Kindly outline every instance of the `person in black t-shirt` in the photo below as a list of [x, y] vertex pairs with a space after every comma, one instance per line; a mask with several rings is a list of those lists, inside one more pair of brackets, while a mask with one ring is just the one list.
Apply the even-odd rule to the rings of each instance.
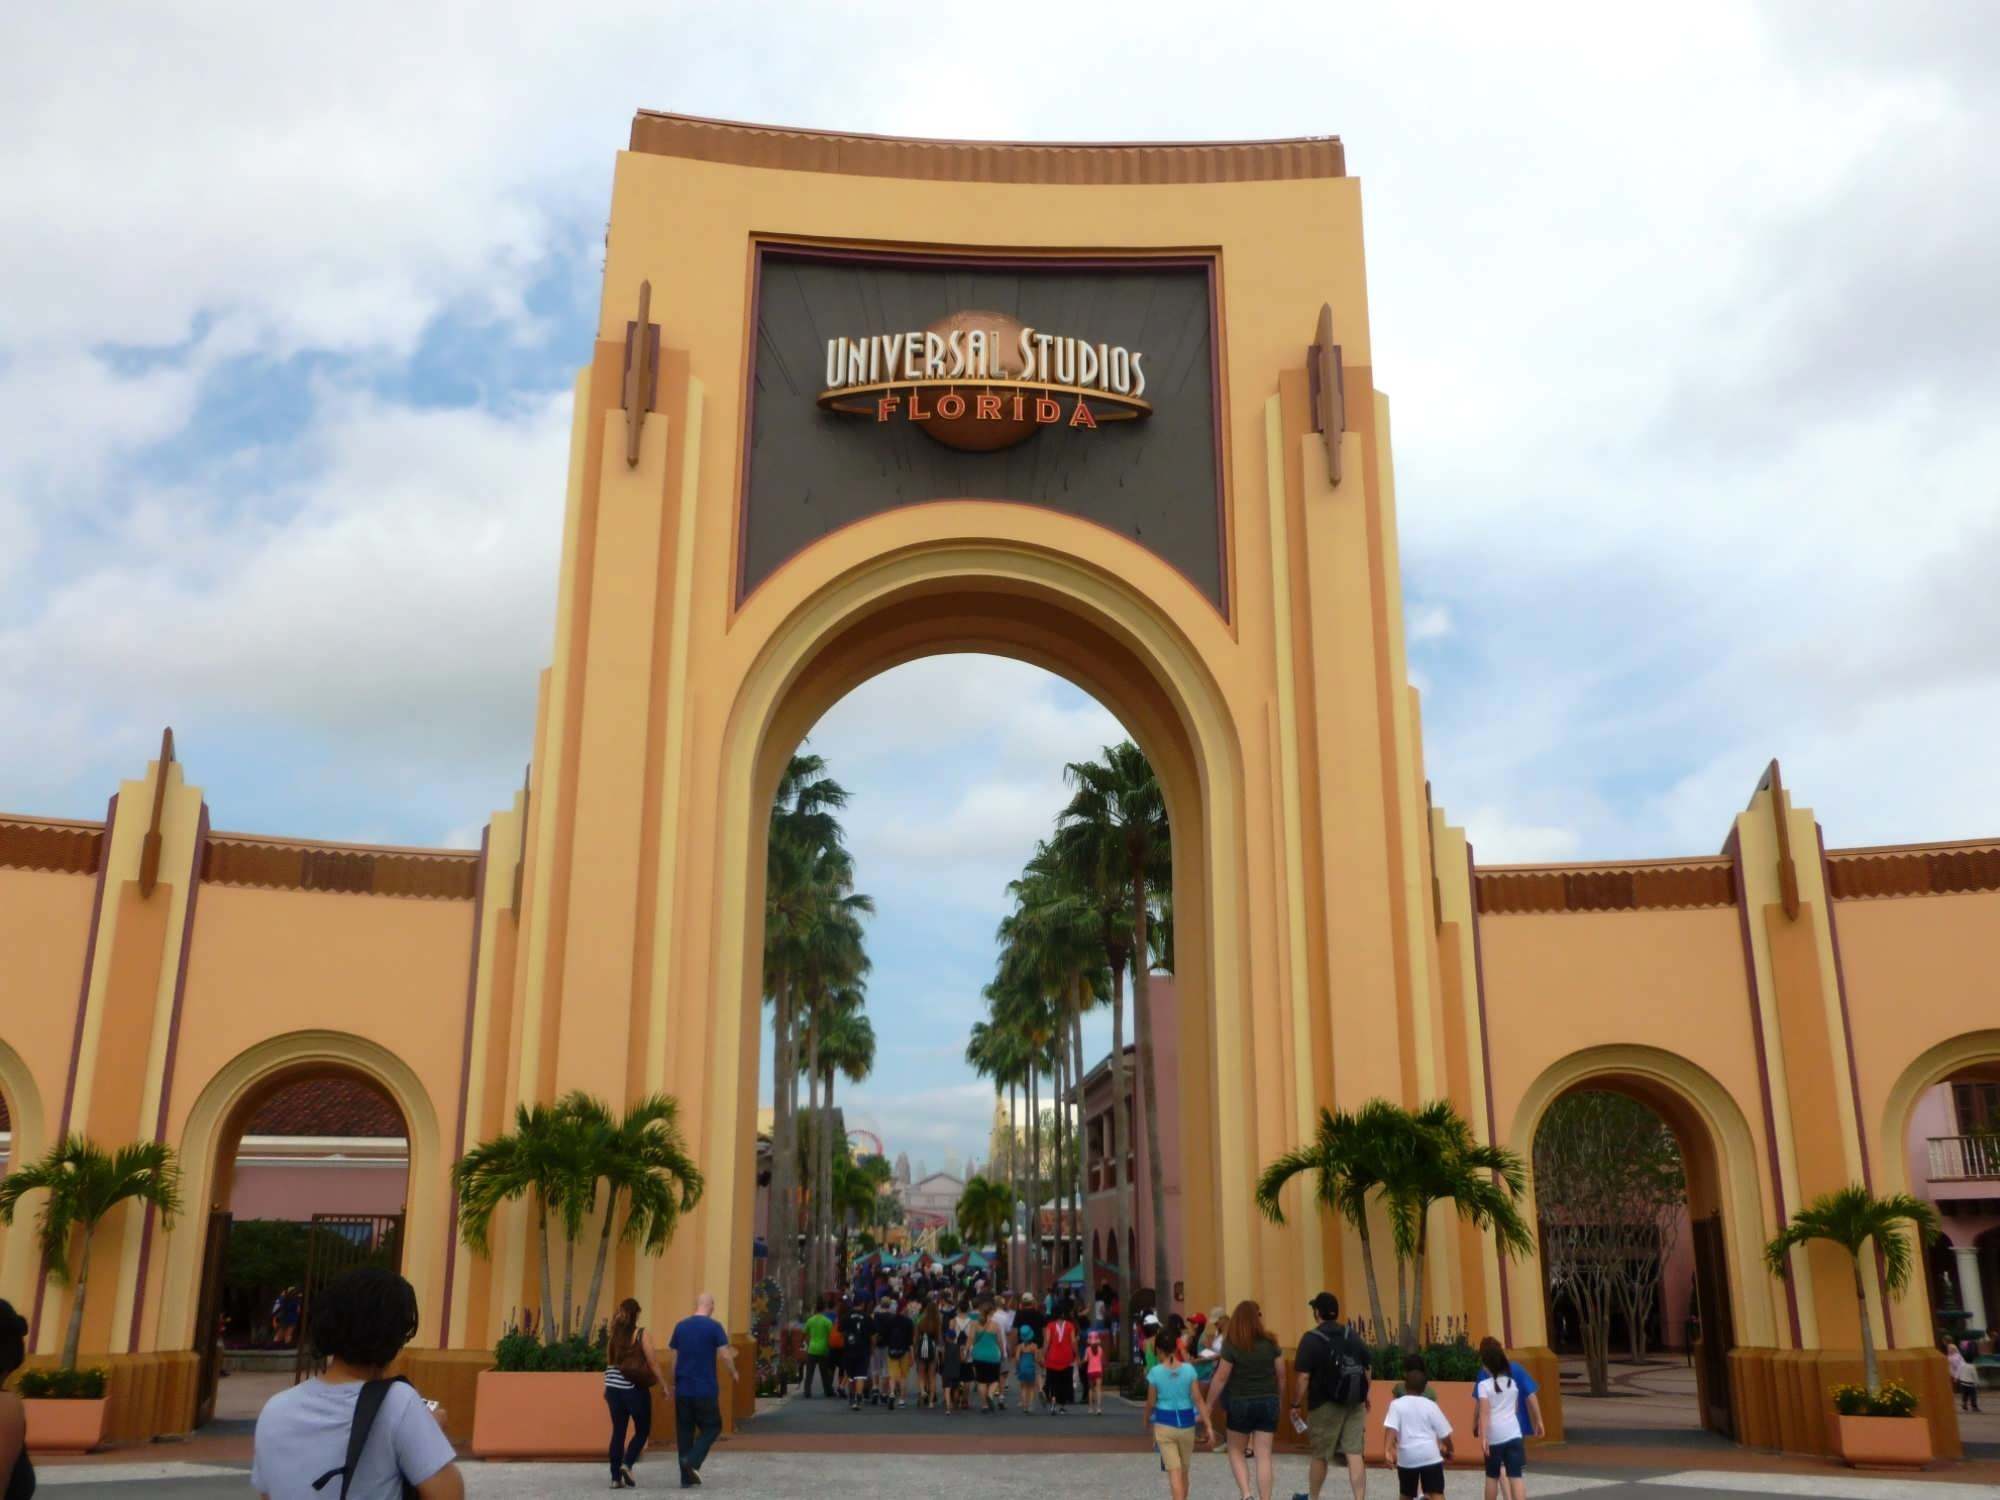
[[843, 1346], [841, 1351], [851, 1411], [859, 1410], [862, 1398], [867, 1394], [873, 1330], [873, 1320], [864, 1301], [858, 1297], [843, 1312], [839, 1325]]
[[911, 1354], [915, 1339], [915, 1323], [903, 1307], [892, 1305], [885, 1319], [878, 1320], [886, 1352], [887, 1383], [884, 1389], [885, 1402], [891, 1408], [907, 1404]]
[[1317, 1500], [1330, 1464], [1345, 1463], [1355, 1500], [1364, 1500], [1366, 1488], [1365, 1459], [1366, 1391], [1359, 1402], [1339, 1402], [1332, 1397], [1336, 1376], [1343, 1364], [1352, 1363], [1367, 1371], [1372, 1361], [1367, 1345], [1338, 1319], [1339, 1302], [1330, 1292], [1321, 1292], [1309, 1304], [1318, 1323], [1300, 1339], [1294, 1365], [1294, 1409], [1303, 1411], [1308, 1425], [1307, 1444], [1312, 1457], [1309, 1473], [1310, 1495]]

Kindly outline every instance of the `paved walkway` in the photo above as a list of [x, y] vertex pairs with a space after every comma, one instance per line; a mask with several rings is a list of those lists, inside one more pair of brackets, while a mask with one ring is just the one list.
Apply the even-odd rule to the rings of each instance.
[[[990, 1455], [963, 1455], [949, 1459], [851, 1453], [830, 1461], [825, 1455], [746, 1452], [726, 1444], [717, 1449], [704, 1474], [705, 1492], [771, 1500], [927, 1500], [939, 1494], [975, 1494], [982, 1500], [1044, 1500], [1052, 1494], [1084, 1493], [1162, 1498], [1166, 1494], [1155, 1462], [1145, 1455], [1020, 1456], [996, 1463]], [[1995, 1500], [2000, 1485], [1858, 1476], [1827, 1470], [1796, 1475], [1671, 1468], [1642, 1473], [1533, 1470], [1532, 1493], [1538, 1497], [1588, 1495], [1593, 1500], [1672, 1500], [1691, 1493], [1742, 1500], [1794, 1495], [1836, 1500]], [[244, 1500], [248, 1474], [243, 1466], [91, 1463], [45, 1470], [47, 1493], [69, 1500]], [[594, 1494], [606, 1489], [605, 1476], [592, 1465], [465, 1464], [468, 1493], [477, 1500], [533, 1500]], [[1224, 1458], [1206, 1453], [1196, 1459], [1190, 1500], [1235, 1500], [1235, 1487]], [[1450, 1500], [1469, 1500], [1483, 1493], [1479, 1474], [1454, 1470], [1446, 1481]], [[672, 1467], [654, 1460], [639, 1469], [641, 1489], [675, 1489]], [[1290, 1459], [1279, 1464], [1279, 1494], [1288, 1495], [1303, 1482], [1303, 1460]], [[1393, 1475], [1377, 1469], [1368, 1478], [1369, 1500], [1385, 1500], [1397, 1492]], [[1346, 1487], [1329, 1484], [1323, 1500], [1347, 1500]]]

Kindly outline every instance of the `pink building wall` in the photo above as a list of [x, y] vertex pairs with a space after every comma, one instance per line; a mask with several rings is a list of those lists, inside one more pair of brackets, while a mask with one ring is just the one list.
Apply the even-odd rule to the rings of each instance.
[[[1174, 1283], [1183, 1281], [1179, 1136], [1176, 1108], [1179, 1061], [1174, 979], [1170, 975], [1153, 974], [1149, 983], [1151, 1023], [1159, 1070], [1156, 1092], [1159, 1109], [1167, 1259]], [[1151, 1211], [1149, 1161], [1139, 1139], [1144, 1124], [1134, 1104], [1137, 1088], [1136, 1045], [1128, 1045], [1126, 1076], [1126, 1125], [1122, 1127], [1129, 1172], [1127, 1190], [1132, 1199], [1131, 1223], [1138, 1253], [1130, 1268], [1135, 1289], [1151, 1285], [1156, 1226]], [[1085, 1199], [1086, 1241], [1103, 1249], [1116, 1240], [1118, 1217], [1117, 1198], [1110, 1188], [1109, 1158], [1092, 1157], [1090, 1190]], [[1113, 1081], [1106, 1056], [1086, 1081], [1084, 1108], [1086, 1122], [1098, 1121], [1098, 1130], [1107, 1127]], [[1180, 1311], [1203, 1310], [1222, 1297], [1221, 1289], [1183, 1288], [1183, 1296], [1176, 1302], [1172, 1286], [1162, 1289], [1161, 1304]], [[1089, 1285], [1116, 1278], [1093, 1262]]]
[[399, 1159], [369, 1161], [335, 1160], [271, 1163], [241, 1158], [235, 1171], [228, 1209], [238, 1219], [270, 1219], [303, 1222], [317, 1214], [395, 1214], [405, 1211], [407, 1164]]

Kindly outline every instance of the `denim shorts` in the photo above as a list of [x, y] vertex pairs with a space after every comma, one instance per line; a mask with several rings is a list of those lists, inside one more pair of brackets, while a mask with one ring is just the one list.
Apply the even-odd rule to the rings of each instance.
[[1507, 1441], [1489, 1445], [1485, 1462], [1485, 1473], [1488, 1478], [1498, 1478], [1504, 1470], [1508, 1477], [1519, 1478], [1523, 1475], [1525, 1459], [1525, 1443], [1523, 1438], [1517, 1437]]
[[1227, 1404], [1227, 1431], [1239, 1433], [1275, 1433], [1277, 1429], [1278, 1411], [1278, 1397], [1231, 1398]]

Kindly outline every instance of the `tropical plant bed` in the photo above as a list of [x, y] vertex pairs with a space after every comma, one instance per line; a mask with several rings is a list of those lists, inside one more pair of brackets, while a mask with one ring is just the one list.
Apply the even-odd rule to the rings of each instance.
[[18, 1383], [26, 1417], [26, 1444], [31, 1453], [51, 1455], [88, 1453], [103, 1441], [109, 1403], [105, 1396], [107, 1376], [103, 1369], [88, 1368], [75, 1370], [47, 1369], [24, 1372]]
[[[531, 1459], [604, 1458], [610, 1430], [602, 1368], [595, 1371], [484, 1371], [478, 1376], [471, 1442], [472, 1454], [482, 1459]], [[651, 1446], [673, 1442], [672, 1407], [656, 1401]]]

